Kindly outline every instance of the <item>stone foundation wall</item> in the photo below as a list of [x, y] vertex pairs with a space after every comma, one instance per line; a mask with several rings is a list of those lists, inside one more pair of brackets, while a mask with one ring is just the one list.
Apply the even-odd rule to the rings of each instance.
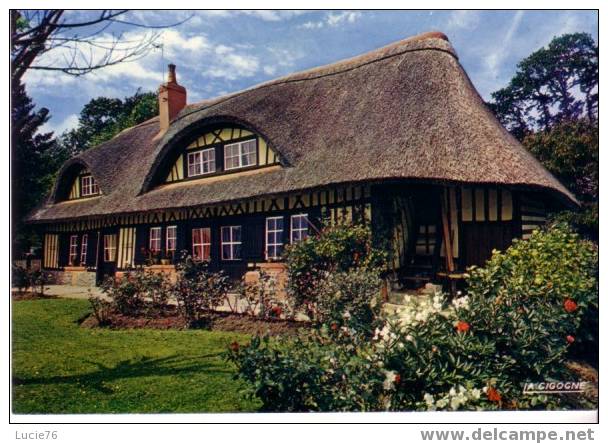
[[48, 283], [55, 284], [59, 284], [76, 286], [91, 287], [96, 285], [96, 271], [88, 271], [84, 268], [66, 268], [61, 271], [53, 270], [55, 271], [47, 271], [51, 276], [51, 281]]
[[[150, 265], [152, 266], [147, 266], [143, 269], [147, 272], [157, 273], [162, 273], [168, 276], [170, 281], [174, 283], [176, 281], [177, 273], [174, 265]], [[118, 280], [123, 277], [125, 273], [124, 271], [117, 271], [115, 275]]]
[[283, 263], [260, 263], [256, 266], [259, 270], [254, 270], [246, 272], [245, 277], [245, 283], [253, 283], [258, 281], [260, 273], [260, 270], [266, 273], [275, 278], [276, 282], [277, 297], [285, 299], [287, 295], [286, 293], [287, 275], [286, 265]]

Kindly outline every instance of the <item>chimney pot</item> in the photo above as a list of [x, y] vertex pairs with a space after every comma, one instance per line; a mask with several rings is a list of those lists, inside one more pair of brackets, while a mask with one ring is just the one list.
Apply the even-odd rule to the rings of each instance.
[[161, 85], [158, 90], [159, 110], [159, 127], [160, 131], [158, 135], [162, 135], [168, 128], [170, 123], [181, 110], [185, 107], [186, 103], [187, 93], [185, 88], [177, 83], [176, 74], [176, 66], [173, 64], [169, 64], [167, 69], [169, 69], [167, 82]]
[[169, 64], [168, 67], [169, 71], [168, 75], [168, 79], [167, 83], [173, 83], [177, 84], [176, 75], [176, 65], [173, 64]]

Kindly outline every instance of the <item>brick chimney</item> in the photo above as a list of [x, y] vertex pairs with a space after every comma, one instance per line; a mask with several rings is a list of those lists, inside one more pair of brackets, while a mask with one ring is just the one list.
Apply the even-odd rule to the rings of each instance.
[[173, 64], [169, 64], [167, 69], [169, 69], [167, 82], [160, 86], [158, 92], [159, 107], [160, 129], [161, 134], [167, 130], [172, 119], [185, 107], [187, 94], [185, 88], [177, 83], [176, 74], [176, 66]]

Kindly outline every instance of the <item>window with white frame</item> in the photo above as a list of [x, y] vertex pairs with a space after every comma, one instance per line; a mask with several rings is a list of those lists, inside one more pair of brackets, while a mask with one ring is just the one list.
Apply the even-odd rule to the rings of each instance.
[[222, 260], [241, 260], [241, 226], [225, 226], [221, 228], [221, 252]]
[[70, 266], [72, 266], [76, 265], [76, 261], [78, 256], [78, 235], [71, 235], [70, 237], [69, 250], [69, 258], [68, 262]]
[[80, 255], [80, 263], [81, 267], [86, 265], [86, 261], [88, 245], [88, 234], [83, 234], [81, 242]]
[[277, 259], [281, 257], [283, 250], [283, 229], [284, 231], [283, 223], [284, 223], [282, 215], [281, 217], [270, 217], [266, 218], [266, 259]]
[[108, 234], [104, 236], [104, 262], [114, 262], [116, 259], [116, 238], [117, 238], [116, 234]]
[[173, 253], [176, 251], [177, 241], [177, 226], [168, 226], [166, 229], [166, 243], [165, 245], [166, 249], [166, 253]]
[[291, 216], [291, 244], [302, 240], [308, 237], [308, 227], [309, 223], [307, 214], [299, 214]]
[[81, 177], [81, 196], [85, 197], [88, 196], [95, 195], [99, 193], [99, 189], [95, 179], [92, 175], [86, 175]]
[[192, 231], [192, 252], [194, 260], [210, 260], [211, 238], [211, 233], [210, 228], [194, 228]]
[[159, 252], [161, 249], [162, 242], [161, 237], [161, 227], [152, 227], [151, 229], [150, 227], [149, 244], [149, 250], [152, 252]]
[[256, 139], [251, 140], [225, 145], [224, 150], [224, 169], [227, 170], [257, 165], [257, 144]]
[[188, 177], [212, 173], [215, 172], [215, 148], [211, 148], [200, 151], [188, 153], [187, 159], [188, 169]]

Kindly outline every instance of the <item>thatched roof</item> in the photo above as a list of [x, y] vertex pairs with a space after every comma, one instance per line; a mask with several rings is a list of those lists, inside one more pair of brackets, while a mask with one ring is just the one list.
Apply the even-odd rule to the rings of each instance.
[[[72, 202], [53, 203], [54, 195], [30, 216], [30, 221], [44, 221], [214, 204], [325, 186], [331, 184], [403, 179], [436, 183], [474, 183], [497, 184], [545, 191], [565, 203], [576, 203], [574, 197], [516, 140], [500, 125], [485, 105], [459, 63], [454, 50], [443, 33], [429, 33], [398, 42], [363, 55], [333, 64], [294, 74], [229, 95], [187, 106], [176, 118], [162, 138], [155, 140], [159, 124], [156, 118], [124, 131], [111, 140], [85, 152], [69, 162], [79, 162], [87, 166], [98, 180], [103, 196]], [[180, 185], [157, 186], [172, 152], [208, 126], [222, 123], [237, 123], [258, 132], [281, 157], [282, 167], [274, 171], [236, 177], [215, 182], [193, 181]]]

